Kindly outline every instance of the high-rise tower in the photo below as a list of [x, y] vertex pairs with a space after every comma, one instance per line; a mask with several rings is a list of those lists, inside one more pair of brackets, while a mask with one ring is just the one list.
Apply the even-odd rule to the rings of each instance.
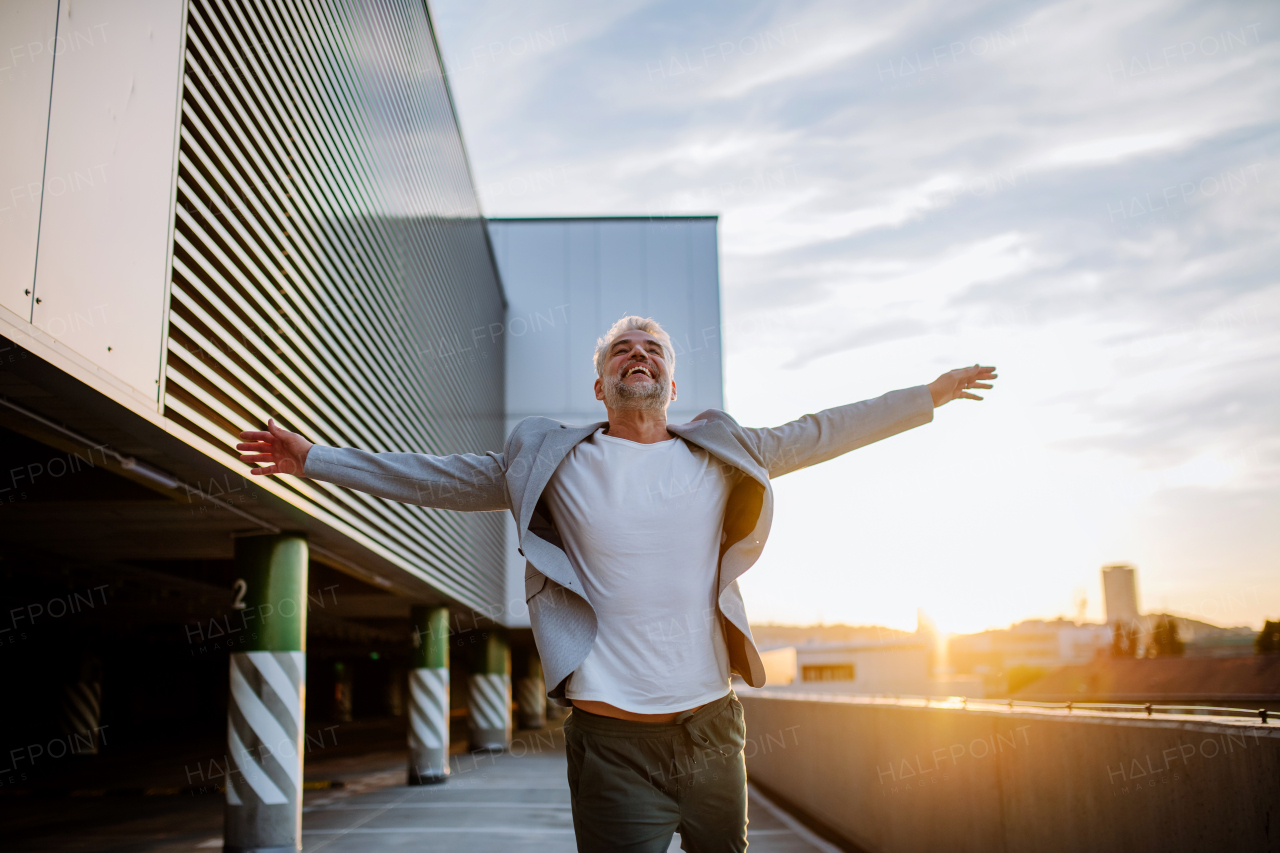
[[1136, 587], [1136, 571], [1133, 566], [1126, 564], [1103, 566], [1101, 570], [1107, 623], [1112, 624], [1118, 623], [1131, 624], [1137, 621], [1139, 614]]

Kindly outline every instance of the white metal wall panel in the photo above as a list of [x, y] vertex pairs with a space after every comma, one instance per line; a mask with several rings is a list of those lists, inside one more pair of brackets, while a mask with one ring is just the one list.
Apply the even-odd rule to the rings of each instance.
[[58, 46], [53, 81], [32, 323], [152, 400], [157, 399], [167, 285], [177, 101], [182, 39], [183, 3], [168, 0], [62, 0], [58, 18]]
[[[724, 408], [722, 349], [723, 332], [719, 290], [708, 286], [694, 286], [690, 291], [691, 314], [689, 323], [682, 333], [684, 348], [680, 370], [695, 377], [694, 400], [699, 402], [714, 399], [721, 400], [715, 407]], [[703, 219], [689, 222], [691, 281], [696, 282], [719, 282], [717, 231], [717, 220]], [[702, 409], [695, 403], [694, 412]]]
[[596, 376], [593, 359], [594, 344], [608, 327], [602, 325], [600, 272], [598, 230], [594, 223], [584, 226], [576, 224], [566, 225], [568, 260], [568, 283], [565, 312], [569, 323], [569, 331], [565, 346], [568, 369], [568, 388], [581, 399], [589, 411], [604, 411], [599, 403], [593, 402], [593, 387]]
[[676, 381], [681, 393], [669, 412], [673, 423], [688, 419], [705, 409], [723, 407], [717, 232], [714, 217], [667, 218], [492, 219], [489, 226], [508, 301], [506, 416], [508, 432], [523, 416], [542, 415], [572, 422], [586, 422], [605, 418], [603, 404], [594, 399], [592, 354], [596, 340], [620, 317], [630, 313], [656, 317], [672, 335], [677, 357]]
[[692, 363], [685, 365], [689, 358], [684, 340], [689, 337], [693, 323], [692, 304], [694, 285], [690, 261], [690, 230], [686, 223], [668, 224], [661, 222], [646, 229], [644, 242], [646, 286], [646, 313], [656, 318], [671, 317], [680, 319], [679, 327], [672, 330], [673, 346], [675, 351], [678, 394], [676, 405], [681, 412], [687, 408], [686, 401], [697, 400], [697, 372]]
[[[566, 326], [568, 314], [568, 228], [561, 223], [543, 222], [529, 228], [508, 233], [508, 250], [525, 260], [520, 269], [512, 269], [510, 282], [504, 276], [504, 285], [509, 292], [522, 294], [522, 298], [511, 305], [506, 330], [509, 345], [520, 350], [522, 357], [508, 361], [506, 403], [508, 419], [548, 409], [563, 411], [570, 407], [571, 392], [568, 373], [570, 369], [569, 337]], [[557, 375], [556, 381], [548, 381], [548, 373]]]
[[[638, 222], [626, 220], [603, 220], [596, 225], [598, 245], [597, 258], [599, 277], [601, 322], [605, 316], [615, 318], [630, 314], [649, 315], [647, 298], [644, 241], [648, 228]], [[605, 322], [600, 331], [605, 331], [610, 323]]]
[[0, 177], [0, 305], [29, 321], [34, 298], [33, 287], [54, 51], [59, 47], [55, 39], [58, 0], [26, 0], [22, 2], [0, 2], [0, 33], [4, 34], [0, 49]]

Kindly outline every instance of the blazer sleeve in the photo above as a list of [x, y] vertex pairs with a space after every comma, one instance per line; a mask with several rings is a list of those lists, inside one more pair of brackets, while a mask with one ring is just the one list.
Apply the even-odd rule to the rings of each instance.
[[757, 457], [772, 478], [834, 458], [850, 451], [931, 421], [933, 417], [933, 401], [927, 386], [922, 385], [887, 393], [879, 397], [810, 414], [775, 428], [742, 428]]
[[314, 445], [308, 453], [303, 475], [308, 478], [331, 483], [391, 500], [428, 507], [477, 512], [508, 510], [510, 503], [505, 477], [504, 454], [491, 452], [482, 455], [462, 454], [443, 456], [397, 452], [374, 453], [356, 449]]

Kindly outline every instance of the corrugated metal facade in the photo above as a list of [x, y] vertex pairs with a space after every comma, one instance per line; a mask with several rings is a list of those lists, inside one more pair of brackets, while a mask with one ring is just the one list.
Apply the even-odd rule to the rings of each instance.
[[[474, 338], [503, 323], [502, 296], [427, 12], [421, 0], [387, 0], [381, 3], [248, 3], [190, 0], [187, 20], [168, 345], [163, 399], [165, 415], [234, 455], [235, 434], [269, 415], [320, 443], [381, 451], [480, 452], [501, 447], [503, 439], [503, 355], [500, 340], [478, 348]], [[388, 557], [464, 603], [482, 607], [502, 600], [502, 518], [495, 514], [455, 514], [395, 504], [323, 484], [287, 478], [284, 482], [313, 514], [358, 534]]]

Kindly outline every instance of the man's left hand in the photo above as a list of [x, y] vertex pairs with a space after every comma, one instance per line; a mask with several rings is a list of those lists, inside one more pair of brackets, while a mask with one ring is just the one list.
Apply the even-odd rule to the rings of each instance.
[[928, 385], [935, 408], [941, 406], [954, 399], [982, 400], [983, 398], [975, 394], [969, 393], [968, 389], [989, 389], [994, 387], [988, 382], [997, 378], [994, 367], [975, 365], [971, 367], [958, 369], [947, 372]]

